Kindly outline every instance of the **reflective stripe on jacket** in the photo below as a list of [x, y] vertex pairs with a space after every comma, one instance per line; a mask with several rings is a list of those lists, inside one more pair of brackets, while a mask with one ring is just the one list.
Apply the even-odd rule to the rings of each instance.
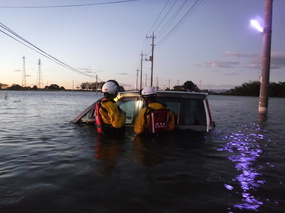
[[112, 125], [112, 127], [116, 128], [120, 128], [124, 126], [125, 125], [126, 117], [124, 112], [112, 101], [107, 99], [103, 99], [101, 103], [101, 108], [99, 109], [100, 115], [101, 113], [103, 123], [105, 124]]
[[[144, 107], [139, 113], [136, 119], [134, 126], [134, 130], [137, 134], [141, 134], [141, 133], [145, 132], [145, 131], [148, 127], [148, 123], [146, 120], [145, 114], [147, 109], [147, 107]], [[174, 129], [175, 125], [175, 119], [174, 115], [172, 111], [170, 111], [170, 118], [167, 127], [167, 131], [170, 131]], [[157, 109], [163, 109], [165, 108], [162, 104], [155, 102], [148, 104], [148, 108], [149, 107], [156, 110]]]

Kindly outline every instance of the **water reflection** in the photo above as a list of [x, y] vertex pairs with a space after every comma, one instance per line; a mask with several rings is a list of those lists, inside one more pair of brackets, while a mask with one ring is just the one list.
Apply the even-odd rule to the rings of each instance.
[[262, 180], [262, 175], [259, 171], [264, 167], [258, 164], [258, 157], [260, 157], [262, 153], [262, 149], [258, 143], [264, 140], [264, 135], [262, 130], [261, 125], [256, 124], [252, 124], [251, 126], [242, 125], [239, 130], [235, 132], [231, 130], [231, 133], [223, 135], [223, 140], [226, 140], [228, 142], [218, 151], [227, 151], [233, 154], [227, 158], [235, 163], [235, 167], [240, 173], [232, 180], [235, 182], [239, 182], [240, 189], [236, 188], [230, 184], [225, 184], [225, 187], [230, 190], [242, 195], [242, 198], [240, 203], [234, 205], [234, 207], [243, 210], [257, 210], [264, 203], [257, 198], [254, 192], [266, 181]]
[[134, 137], [134, 145], [133, 143], [134, 150], [135, 160], [140, 163], [147, 167], [162, 163], [164, 162], [165, 158], [165, 154], [163, 150], [163, 147], [167, 145], [167, 143], [171, 143], [170, 142], [167, 137], [145, 137], [138, 135]]
[[111, 175], [115, 168], [120, 154], [122, 152], [122, 148], [123, 140], [121, 139], [110, 138], [97, 134], [96, 135], [96, 141], [97, 141], [94, 148], [95, 148], [95, 159], [98, 160], [97, 163], [96, 168], [99, 173], [103, 175]]

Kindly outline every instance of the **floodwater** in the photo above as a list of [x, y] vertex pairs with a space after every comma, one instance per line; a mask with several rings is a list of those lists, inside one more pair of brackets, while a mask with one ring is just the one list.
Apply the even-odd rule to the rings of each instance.
[[258, 97], [208, 96], [213, 119], [216, 123], [216, 129], [209, 133], [176, 132], [165, 138], [148, 139], [136, 137], [131, 128], [127, 128], [125, 137], [120, 139], [111, 139], [97, 135], [94, 126], [70, 123], [79, 113], [101, 96], [93, 92], [77, 92], [5, 91], [1, 90], [0, 95], [0, 113], [1, 117], [0, 132], [0, 213], [37, 212], [147, 212], [285, 212], [284, 188], [285, 180], [285, 140], [284, 135], [285, 123], [285, 99], [271, 98], [269, 102], [269, 111], [266, 117], [258, 116]]

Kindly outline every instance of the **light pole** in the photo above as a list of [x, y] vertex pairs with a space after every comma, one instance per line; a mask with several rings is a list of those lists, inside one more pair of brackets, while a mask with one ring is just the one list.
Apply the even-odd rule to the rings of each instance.
[[265, 0], [265, 6], [264, 23], [264, 27], [258, 27], [258, 23], [252, 19], [251, 24], [254, 26], [260, 31], [262, 30], [263, 34], [263, 44], [262, 63], [262, 67], [260, 81], [260, 86], [259, 103], [258, 112], [262, 114], [266, 114], [268, 109], [268, 88], [269, 86], [270, 68], [271, 44], [272, 24], [272, 16], [273, 0]]

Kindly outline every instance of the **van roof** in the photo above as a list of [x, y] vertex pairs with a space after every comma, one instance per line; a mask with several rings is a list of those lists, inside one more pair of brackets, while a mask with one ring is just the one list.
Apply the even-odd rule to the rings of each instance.
[[[181, 91], [157, 91], [157, 96], [162, 97], [174, 97], [187, 98], [204, 99], [209, 95], [206, 93], [193, 92]], [[140, 96], [139, 91], [125, 91], [123, 92], [119, 92], [118, 97], [125, 97]]]

